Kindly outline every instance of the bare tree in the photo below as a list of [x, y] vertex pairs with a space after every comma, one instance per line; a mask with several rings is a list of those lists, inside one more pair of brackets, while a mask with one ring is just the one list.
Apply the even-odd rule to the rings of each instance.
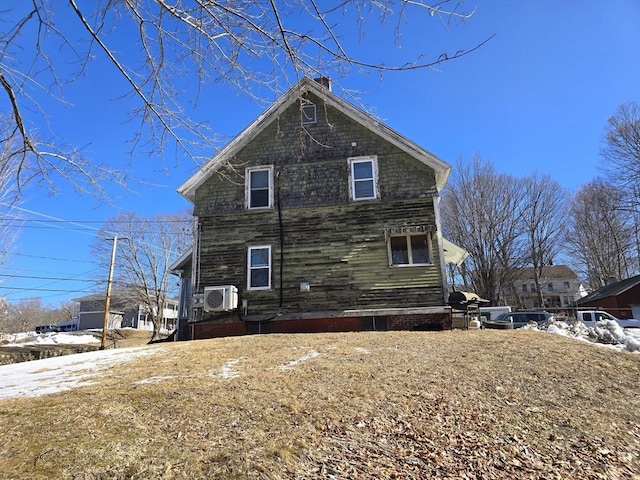
[[593, 289], [603, 286], [608, 278], [624, 279], [638, 272], [637, 261], [633, 256], [636, 251], [631, 212], [620, 208], [624, 194], [619, 190], [602, 180], [596, 180], [583, 186], [571, 201], [567, 227], [566, 243], [577, 265], [584, 275], [589, 285]]
[[605, 132], [605, 146], [601, 152], [605, 162], [604, 167], [608, 181], [623, 193], [619, 207], [630, 211], [633, 219], [636, 248], [635, 253], [640, 266], [640, 108], [636, 102], [628, 102], [619, 106], [614, 116], [610, 117]]
[[482, 297], [490, 301], [493, 306], [498, 304], [503, 290], [513, 282], [516, 269], [522, 265], [526, 254], [522, 237], [522, 205], [520, 200], [524, 194], [523, 184], [510, 176], [496, 173], [493, 165], [477, 155], [470, 161], [459, 160], [443, 194], [442, 209], [443, 229], [445, 236], [468, 251], [470, 255], [465, 262], [469, 264], [466, 281]]
[[58, 323], [71, 320], [76, 312], [76, 302], [72, 301], [66, 301], [60, 303], [57, 307], [51, 310], [51, 323]]
[[[15, 227], [19, 224], [20, 216], [13, 207], [18, 205], [17, 177], [18, 171], [18, 163], [11, 153], [13, 142], [8, 141], [4, 142], [0, 141], [0, 267], [4, 264], [8, 256], [18, 237], [18, 231]], [[0, 119], [0, 131], [7, 127], [6, 119]]]
[[553, 264], [553, 260], [562, 250], [564, 234], [565, 208], [565, 202], [566, 194], [563, 188], [548, 175], [533, 174], [523, 180], [524, 188], [524, 196], [521, 201], [523, 214], [521, 218], [522, 230], [528, 250], [528, 261], [533, 266], [534, 281], [538, 299], [538, 305], [543, 306], [545, 303], [540, 281], [544, 267]]
[[624, 193], [621, 199], [621, 207], [636, 211], [640, 210], [640, 108], [636, 102], [628, 102], [619, 106], [614, 116], [608, 118], [608, 125], [605, 131], [605, 147], [600, 151], [605, 161], [604, 169], [607, 174], [607, 179]]
[[50, 316], [51, 310], [42, 304], [42, 300], [38, 298], [33, 299], [24, 299], [14, 303], [7, 304], [7, 310], [4, 318], [5, 322], [0, 328], [6, 333], [15, 333], [31, 331], [35, 330], [35, 327], [39, 325], [56, 323], [55, 321], [51, 321]]
[[142, 306], [154, 324], [153, 338], [157, 337], [161, 329], [164, 310], [168, 299], [176, 293], [169, 269], [170, 265], [185, 251], [191, 239], [191, 217], [186, 215], [161, 215], [151, 218], [141, 218], [132, 213], [127, 213], [116, 217], [108, 221], [94, 245], [95, 256], [105, 268], [110, 264], [112, 248], [110, 242], [106, 242], [104, 238], [118, 237], [116, 260], [115, 283], [118, 287], [119, 293], [127, 295], [126, 300], [133, 306]]
[[[207, 87], [220, 82], [233, 86], [244, 94], [267, 99], [303, 75], [343, 76], [350, 70], [380, 72], [431, 68], [444, 62], [461, 57], [478, 48], [488, 39], [466, 50], [457, 49], [453, 52], [422, 53], [415, 58], [404, 58], [398, 49], [396, 64], [376, 57], [377, 51], [369, 50], [370, 58], [360, 58], [346, 49], [341, 37], [359, 29], [361, 33], [374, 28], [379, 36], [379, 23], [395, 25], [395, 41], [399, 40], [403, 22], [464, 21], [474, 13], [460, 10], [460, 2], [437, 0], [430, 3], [410, 0], [369, 2], [362, 0], [348, 0], [325, 9], [315, 0], [295, 0], [288, 2], [193, 0], [97, 0], [92, 2], [32, 0], [12, 3], [12, 9], [3, 11], [3, 20], [0, 24], [0, 92], [7, 102], [12, 122], [0, 141], [16, 141], [9, 157], [18, 162], [21, 185], [33, 177], [46, 182], [53, 191], [59, 179], [66, 179], [78, 190], [100, 193], [104, 180], [125, 185], [130, 179], [107, 164], [98, 164], [83, 154], [82, 149], [58, 139], [55, 127], [46, 132], [47, 117], [38, 100], [42, 94], [52, 95], [64, 102], [66, 84], [81, 76], [90, 74], [95, 60], [106, 60], [121, 82], [105, 95], [132, 106], [129, 112], [134, 123], [134, 149], [143, 148], [163, 159], [170, 152], [180, 152], [198, 165], [213, 154], [217, 146], [207, 124], [190, 116]], [[121, 48], [123, 38], [128, 41], [125, 49]]]

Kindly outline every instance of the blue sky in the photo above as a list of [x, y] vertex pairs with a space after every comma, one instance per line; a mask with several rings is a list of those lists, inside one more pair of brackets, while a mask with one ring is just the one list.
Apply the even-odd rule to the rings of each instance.
[[[432, 69], [399, 73], [363, 73], [354, 68], [345, 77], [334, 79], [338, 95], [341, 87], [355, 92], [364, 106], [397, 131], [454, 166], [459, 157], [469, 158], [477, 153], [494, 164], [497, 171], [521, 177], [535, 172], [549, 174], [571, 193], [600, 174], [602, 137], [607, 120], [624, 101], [640, 101], [640, 3], [636, 0], [590, 1], [478, 1], [475, 15], [463, 25], [442, 26], [437, 19], [426, 24], [410, 21], [403, 25], [399, 51], [388, 28], [380, 28], [373, 19], [368, 19], [360, 42], [354, 25], [352, 38], [345, 38], [345, 44], [356, 55], [389, 63], [403, 55], [424, 52], [432, 55], [470, 48], [495, 34], [494, 38], [474, 53]], [[11, 301], [37, 296], [50, 306], [92, 292], [92, 280], [102, 272], [91, 259], [91, 247], [102, 221], [126, 211], [148, 216], [185, 210], [191, 205], [175, 191], [194, 171], [194, 163], [186, 161], [176, 165], [172, 158], [164, 159], [169, 169], [162, 168], [163, 160], [142, 155], [128, 157], [132, 129], [125, 103], [117, 98], [127, 91], [107, 63], [99, 59], [66, 92], [71, 108], [51, 99], [42, 101], [50, 123], [58, 134], [84, 148], [94, 159], [126, 165], [135, 178], [142, 178], [153, 186], [134, 185], [135, 192], [109, 187], [115, 206], [76, 194], [62, 183], [54, 196], [34, 186], [25, 191], [20, 213], [28, 220], [20, 230], [17, 249], [0, 273], [0, 295]], [[218, 84], [205, 89], [195, 113], [221, 136], [221, 145], [235, 136], [267, 107]], [[0, 108], [8, 109], [4, 96]], [[73, 21], [62, 15], [60, 22]]]

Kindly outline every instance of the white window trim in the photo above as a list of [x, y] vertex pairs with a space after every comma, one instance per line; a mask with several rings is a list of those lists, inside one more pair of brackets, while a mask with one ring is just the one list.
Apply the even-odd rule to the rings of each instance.
[[[247, 259], [246, 263], [247, 267], [247, 279], [246, 277], [247, 290], [253, 291], [264, 290], [272, 290], [272, 245], [256, 245], [247, 247]], [[251, 262], [251, 252], [255, 249], [268, 249], [269, 260], [268, 265], [268, 285], [259, 287], [251, 287], [251, 273], [252, 269]]]
[[[395, 268], [417, 267], [421, 267], [433, 265], [433, 254], [432, 235], [428, 232], [413, 232], [415, 233], [397, 234], [388, 235], [387, 243], [388, 251], [388, 256], [389, 266]], [[410, 236], [426, 235], [427, 239], [427, 246], [430, 262], [426, 263], [412, 263], [412, 256]], [[400, 237], [406, 237], [409, 261], [409, 264], [393, 264], [393, 254], [391, 246], [391, 238], [397, 238]]]
[[[310, 125], [317, 124], [317, 108], [315, 104], [311, 103], [306, 103], [301, 106], [301, 125]], [[311, 110], [312, 114], [308, 119], [305, 111], [308, 111]]]
[[[245, 204], [247, 210], [260, 210], [273, 209], [274, 202], [273, 173], [273, 165], [262, 166], [246, 168], [245, 173]], [[265, 170], [269, 172], [268, 197], [268, 205], [260, 207], [251, 207], [251, 185], [250, 183], [251, 173], [257, 171], [265, 171]]]
[[[374, 200], [378, 198], [378, 175], [377, 156], [372, 156], [348, 157], [349, 171], [350, 201], [361, 201]], [[355, 191], [354, 164], [362, 163], [365, 162], [372, 162], [373, 186], [373, 196], [364, 198], [356, 198]]]

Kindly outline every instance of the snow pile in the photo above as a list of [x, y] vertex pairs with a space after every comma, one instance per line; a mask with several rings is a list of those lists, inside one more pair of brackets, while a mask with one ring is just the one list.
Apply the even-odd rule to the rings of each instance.
[[616, 344], [622, 344], [626, 342], [627, 335], [617, 322], [610, 320], [601, 320], [603, 321], [598, 321], [593, 329], [596, 338], [603, 343]]
[[100, 375], [102, 369], [124, 362], [131, 359], [164, 352], [164, 349], [148, 346], [94, 351], [44, 359], [5, 365], [0, 365], [0, 399], [27, 397], [35, 397], [47, 394], [59, 392], [94, 383], [94, 379]]
[[52, 333], [37, 334], [26, 336], [16, 334], [10, 343], [5, 344], [1, 346], [16, 347], [35, 345], [58, 345], [81, 344], [99, 343], [101, 341], [94, 336], [89, 334], [78, 334], [60, 333], [50, 332]]
[[522, 328], [529, 330], [545, 331], [549, 333], [561, 335], [587, 341], [594, 343], [607, 345], [617, 349], [640, 353], [640, 329], [634, 328], [622, 328], [617, 322], [610, 320], [603, 320], [596, 323], [595, 327], [588, 327], [583, 323], [578, 321], [574, 322], [565, 322], [556, 320], [542, 326], [534, 325], [529, 325]]
[[27, 331], [29, 332], [13, 333], [0, 333], [0, 344], [4, 344], [4, 342], [11, 343], [22, 341], [29, 338], [34, 337], [38, 335], [35, 331]]

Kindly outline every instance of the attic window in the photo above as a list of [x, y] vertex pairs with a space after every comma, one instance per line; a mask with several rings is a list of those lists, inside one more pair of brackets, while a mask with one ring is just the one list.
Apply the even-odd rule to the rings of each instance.
[[301, 110], [301, 121], [302, 125], [308, 125], [317, 123], [317, 119], [316, 106], [315, 104], [303, 104]]

